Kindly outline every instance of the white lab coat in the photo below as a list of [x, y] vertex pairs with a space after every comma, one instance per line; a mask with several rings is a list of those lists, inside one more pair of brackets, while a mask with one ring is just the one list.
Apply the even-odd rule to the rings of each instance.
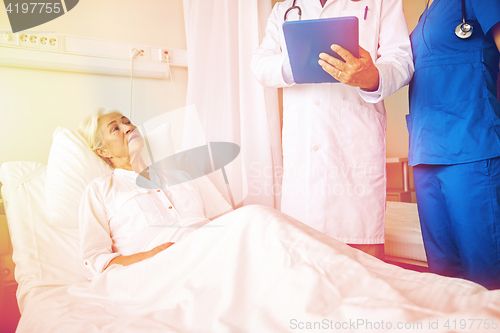
[[[323, 9], [319, 0], [297, 0], [296, 4], [302, 8], [302, 20], [346, 16], [357, 16], [359, 21], [360, 46], [369, 51], [380, 74], [380, 87], [378, 91], [370, 93], [339, 83], [307, 84], [293, 84], [282, 27], [285, 11], [292, 5], [292, 0], [276, 3], [268, 21], [265, 36], [252, 61], [252, 71], [261, 84], [272, 87], [283, 87], [284, 110], [283, 119], [283, 148], [284, 166], [281, 207], [283, 212], [316, 229], [345, 243], [362, 244], [375, 244], [384, 243], [384, 229], [386, 189], [385, 158], [385, 143], [386, 113], [382, 100], [410, 82], [414, 70], [408, 31], [402, 7], [402, 0], [364, 0], [355, 2], [350, 0], [329, 0]], [[288, 20], [298, 20], [297, 10], [289, 12]]]

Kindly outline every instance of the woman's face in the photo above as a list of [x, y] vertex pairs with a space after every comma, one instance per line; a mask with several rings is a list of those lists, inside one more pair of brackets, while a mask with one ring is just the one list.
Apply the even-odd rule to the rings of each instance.
[[103, 156], [110, 158], [128, 159], [135, 154], [140, 153], [144, 145], [144, 141], [136, 126], [133, 125], [127, 117], [117, 113], [111, 113], [103, 116], [99, 119], [99, 127], [105, 144], [105, 148], [101, 152]]

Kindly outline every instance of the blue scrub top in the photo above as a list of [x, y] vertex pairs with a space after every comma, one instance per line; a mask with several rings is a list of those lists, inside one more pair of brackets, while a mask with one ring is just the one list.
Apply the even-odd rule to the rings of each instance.
[[496, 97], [496, 84], [500, 56], [492, 35], [491, 29], [500, 19], [500, 0], [466, 0], [466, 12], [467, 22], [473, 26], [473, 35], [467, 39], [460, 39], [455, 34], [455, 27], [462, 22], [461, 0], [434, 0], [429, 9], [423, 13], [418, 24], [411, 35], [411, 40], [415, 65], [415, 73], [409, 89], [410, 113], [406, 118], [410, 137], [409, 165], [428, 164], [446, 165], [471, 162], [500, 156], [500, 103]]

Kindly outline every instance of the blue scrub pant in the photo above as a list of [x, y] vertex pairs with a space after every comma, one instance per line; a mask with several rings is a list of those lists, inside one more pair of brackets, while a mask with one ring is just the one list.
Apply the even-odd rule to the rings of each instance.
[[464, 278], [480, 284], [489, 289], [500, 289], [500, 157], [476, 162], [451, 165], [422, 165], [414, 166], [414, 180], [419, 214], [423, 238], [430, 271], [441, 275]]

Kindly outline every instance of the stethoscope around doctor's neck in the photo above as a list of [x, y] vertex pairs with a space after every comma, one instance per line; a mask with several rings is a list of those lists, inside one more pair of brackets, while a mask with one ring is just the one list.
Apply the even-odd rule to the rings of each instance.
[[[284, 21], [287, 21], [287, 16], [290, 11], [294, 10], [294, 9], [298, 11], [299, 20], [301, 20], [301, 18], [302, 12], [301, 7], [296, 5], [296, 0], [293, 0], [292, 6], [288, 8], [284, 15]], [[362, 0], [360, 0], [350, 0], [353, 2], [358, 2]]]
[[[461, 0], [462, 18], [462, 23], [461, 23], [455, 28], [455, 32], [456, 36], [462, 39], [466, 39], [470, 37], [472, 35], [473, 31], [473, 26], [466, 22], [466, 13], [465, 0]], [[426, 10], [430, 9], [429, 8], [429, 0], [428, 0], [426, 6]]]

